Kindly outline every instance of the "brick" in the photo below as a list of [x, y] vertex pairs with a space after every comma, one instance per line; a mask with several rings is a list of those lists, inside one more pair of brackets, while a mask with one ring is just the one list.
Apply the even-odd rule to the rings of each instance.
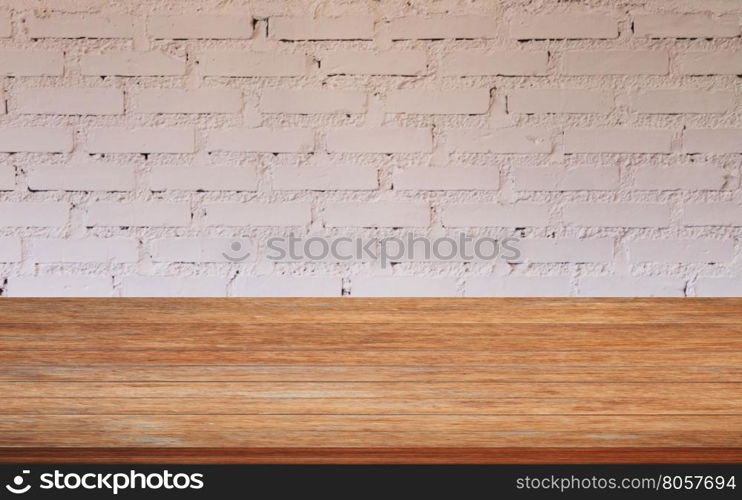
[[549, 219], [549, 205], [521, 202], [516, 204], [506, 205], [491, 203], [485, 203], [446, 205], [442, 206], [442, 223], [444, 227], [542, 227], [548, 225]]
[[354, 128], [338, 128], [328, 130], [326, 138], [327, 152], [350, 153], [428, 153], [432, 151], [432, 130], [428, 128], [366, 127], [358, 127]]
[[136, 186], [136, 180], [135, 167], [123, 165], [119, 166], [87, 165], [65, 167], [59, 166], [30, 167], [27, 176], [28, 188], [35, 191], [132, 191]]
[[205, 76], [250, 77], [284, 77], [301, 76], [307, 73], [309, 66], [309, 60], [305, 53], [296, 53], [252, 52], [232, 50], [222, 50], [220, 51], [209, 51], [197, 55], [196, 62], [199, 66], [201, 74]]
[[564, 133], [564, 150], [566, 154], [577, 153], [660, 153], [667, 154], [671, 153], [673, 134], [672, 130], [650, 129], [591, 128], [593, 129], [567, 129]]
[[695, 285], [696, 296], [701, 297], [742, 297], [742, 277], [699, 277]]
[[32, 38], [100, 38], [104, 39], [133, 38], [135, 33], [135, 27], [136, 17], [124, 14], [96, 15], [84, 13], [86, 14], [50, 14], [44, 17], [28, 16], [25, 21], [28, 36]]
[[62, 227], [67, 223], [69, 216], [69, 204], [61, 202], [43, 201], [45, 202], [0, 202], [0, 227]]
[[173, 167], [167, 166], [153, 167], [147, 176], [147, 182], [150, 189], [154, 191], [182, 190], [191, 191], [257, 191], [257, 170], [255, 166], [240, 166], [236, 167], [218, 166], [214, 167], [178, 166]]
[[566, 276], [545, 276], [541, 277], [521, 276], [507, 276], [503, 277], [487, 276], [471, 276], [466, 279], [464, 296], [469, 297], [562, 297], [570, 295], [570, 278]]
[[425, 227], [429, 225], [431, 217], [430, 206], [427, 202], [401, 201], [384, 201], [382, 202], [351, 202], [331, 203], [326, 207], [323, 215], [326, 226], [331, 227]]
[[260, 110], [265, 113], [313, 114], [332, 113], [352, 114], [365, 112], [367, 99], [366, 93], [361, 91], [336, 89], [329, 90], [319, 89], [267, 89], [262, 92], [260, 103]]
[[627, 243], [629, 258], [631, 262], [640, 263], [646, 262], [667, 263], [707, 263], [730, 262], [734, 256], [734, 242], [730, 240], [694, 239], [667, 239], [665, 240], [634, 240]]
[[285, 40], [371, 40], [374, 36], [374, 18], [370, 16], [353, 16], [327, 17], [315, 19], [301, 16], [275, 16], [268, 19], [268, 34], [270, 39]]
[[742, 128], [740, 129], [686, 129], [683, 134], [683, 144], [685, 152], [690, 153], [709, 153], [713, 154], [736, 153], [742, 153]]
[[9, 277], [6, 291], [8, 296], [15, 297], [113, 297], [113, 279], [109, 276], [87, 276], [78, 274], [73, 276], [61, 276]]
[[338, 297], [342, 295], [342, 279], [338, 277], [296, 276], [252, 276], [242, 275], [235, 280], [234, 292], [230, 295], [240, 297]]
[[44, 153], [66, 153], [72, 151], [73, 145], [73, 134], [71, 129], [61, 128], [28, 127], [30, 128], [0, 128], [0, 152], [14, 153], [19, 152]]
[[685, 75], [738, 75], [742, 74], [742, 50], [733, 51], [725, 50], [716, 50], [714, 51], [683, 51], [677, 55], [677, 65], [679, 73]]
[[400, 90], [392, 90], [387, 93], [385, 104], [387, 112], [394, 113], [425, 114], [482, 114], [488, 112], [490, 101], [490, 91], [487, 87], [479, 89], [431, 90], [404, 89]]
[[124, 99], [122, 90], [110, 88], [45, 88], [41, 89], [21, 89], [17, 94], [17, 104], [20, 113], [25, 114], [89, 115], [115, 115], [124, 113]]
[[281, 227], [306, 226], [311, 222], [311, 204], [304, 202], [280, 202], [276, 203], [248, 202], [237, 203], [227, 202], [211, 203], [204, 205], [208, 226], [230, 226], [234, 227], [245, 226], [277, 226]]
[[634, 110], [641, 113], [667, 114], [680, 113], [722, 113], [733, 110], [736, 105], [736, 98], [734, 92], [728, 91], [714, 91], [671, 89], [664, 89], [660, 90], [648, 90], [632, 95], [631, 105]]
[[191, 210], [189, 204], [185, 203], [155, 202], [93, 202], [88, 207], [86, 213], [86, 225], [90, 227], [95, 226], [150, 227], [179, 227], [188, 226], [191, 221]]
[[219, 277], [197, 276], [176, 277], [166, 276], [124, 276], [121, 281], [121, 294], [125, 297], [222, 297], [226, 296], [227, 279]]
[[597, 13], [567, 13], [551, 12], [549, 13], [532, 15], [522, 14], [514, 16], [509, 25], [510, 31], [510, 37], [518, 40], [543, 39], [610, 39], [618, 37], [618, 22], [613, 16]]
[[130, 96], [131, 106], [134, 112], [145, 113], [180, 114], [240, 113], [242, 106], [242, 95], [239, 90], [226, 88], [203, 88], [199, 89], [140, 89]]
[[322, 53], [320, 70], [327, 75], [387, 75], [414, 76], [426, 74], [427, 69], [427, 54], [421, 50], [393, 50], [380, 52], [339, 50]]
[[388, 22], [388, 30], [392, 40], [411, 40], [420, 39], [424, 40], [437, 39], [460, 39], [495, 38], [499, 32], [497, 18], [486, 16], [460, 15], [442, 15], [397, 17]]
[[578, 295], [586, 297], [685, 297], [686, 281], [680, 278], [651, 276], [644, 277], [622, 276], [601, 276], [599, 277], [583, 277], [579, 279], [577, 285]]
[[289, 190], [298, 191], [309, 190], [322, 191], [345, 190], [375, 190], [379, 188], [378, 172], [376, 168], [364, 166], [343, 166], [321, 165], [323, 166], [299, 167], [278, 167], [273, 170], [273, 189], [278, 190]]
[[138, 261], [138, 240], [131, 238], [82, 238], [78, 239], [29, 239], [29, 261], [36, 263], [132, 263]]
[[166, 15], [153, 15], [148, 18], [148, 34], [155, 39], [250, 39], [253, 34], [253, 18], [247, 14], [236, 12], [225, 15], [200, 13], [194, 14]]
[[718, 202], [716, 203], [707, 203], [686, 205], [684, 209], [683, 222], [685, 226], [742, 226], [742, 204], [731, 202]]
[[499, 190], [500, 170], [496, 167], [407, 167], [402, 169], [398, 169], [393, 172], [393, 186], [395, 190], [436, 190], [440, 191], [457, 190]]
[[445, 76], [542, 76], [547, 74], [549, 55], [547, 51], [501, 51], [489, 52], [478, 50], [468, 50], [466, 51], [456, 51], [444, 56], [441, 66], [441, 74]]
[[235, 152], [283, 153], [306, 153], [314, 151], [314, 130], [305, 128], [279, 129], [261, 127], [259, 128], [246, 128], [217, 130], [209, 133], [206, 147], [208, 151]]
[[614, 108], [615, 97], [612, 91], [581, 89], [515, 89], [507, 92], [507, 109], [509, 113], [524, 113], [528, 114], [549, 113], [596, 113], [605, 114], [611, 112]]
[[739, 17], [731, 15], [714, 17], [704, 14], [691, 14], [651, 14], [635, 16], [633, 23], [634, 36], [653, 38], [711, 38], [738, 37], [740, 33]]
[[15, 175], [15, 167], [12, 165], [0, 165], [0, 191], [11, 191], [15, 189], [16, 180]]
[[519, 240], [518, 247], [521, 251], [521, 259], [527, 262], [562, 263], [604, 263], [612, 261], [614, 253], [614, 239], [608, 238], [578, 239], [531, 238]]
[[0, 38], [8, 38], [12, 36], [12, 28], [11, 17], [10, 12], [2, 10], [4, 11], [0, 11]]
[[665, 167], [643, 166], [636, 169], [634, 176], [634, 189], [643, 190], [687, 190], [691, 191], [702, 190], [720, 190], [724, 188], [729, 179], [727, 172], [721, 167], [711, 165], [703, 166], [684, 165]]
[[544, 129], [528, 128], [509, 128], [495, 129], [473, 128], [471, 129], [451, 129], [446, 132], [446, 143], [452, 152], [471, 153], [529, 154], [527, 153], [550, 153], [553, 147], [549, 131]]
[[661, 204], [617, 203], [567, 203], [563, 209], [563, 220], [565, 224], [591, 227], [669, 227], [671, 213], [669, 205]]
[[545, 168], [537, 167], [514, 167], [512, 173], [515, 191], [603, 191], [619, 189], [619, 167], [614, 165], [605, 167], [582, 166], [570, 167], [549, 166]]
[[452, 277], [442, 277], [434, 278], [414, 276], [356, 276], [351, 279], [351, 297], [442, 297], [459, 296], [457, 279]]
[[[177, 237], [173, 238], [162, 238], [151, 241], [150, 254], [154, 262], [191, 263], [224, 263], [229, 262], [226, 252], [231, 252], [231, 245], [236, 242], [245, 245], [243, 252], [247, 249], [251, 249], [251, 245], [247, 240], [243, 241], [234, 238], [186, 237]], [[249, 257], [250, 251], [233, 255]]]
[[562, 53], [562, 73], [568, 75], [666, 75], [669, 71], [669, 57], [667, 52], [663, 51], [629, 50], [597, 50], [591, 51], [575, 50]]
[[186, 67], [186, 61], [158, 51], [150, 51], [148, 52], [109, 52], [101, 54], [86, 54], [81, 57], [80, 66], [82, 75], [95, 76], [180, 76], [185, 75]]
[[89, 129], [86, 144], [86, 150], [90, 153], [140, 153], [144, 154], [157, 153], [193, 153], [195, 149], [195, 135], [193, 129], [187, 128], [170, 129], [166, 128], [135, 128], [112, 127]]
[[0, 262], [20, 262], [22, 259], [22, 252], [21, 239], [18, 237], [13, 236], [9, 237], [0, 237]]
[[0, 49], [0, 76], [62, 76], [64, 69], [64, 54], [60, 51], [49, 51], [6, 49]]

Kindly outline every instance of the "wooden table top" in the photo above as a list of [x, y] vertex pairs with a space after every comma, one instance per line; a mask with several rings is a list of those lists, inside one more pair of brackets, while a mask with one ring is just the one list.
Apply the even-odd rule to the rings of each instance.
[[397, 299], [0, 299], [0, 461], [68, 461], [270, 463], [352, 463], [724, 462], [742, 462], [742, 299]]

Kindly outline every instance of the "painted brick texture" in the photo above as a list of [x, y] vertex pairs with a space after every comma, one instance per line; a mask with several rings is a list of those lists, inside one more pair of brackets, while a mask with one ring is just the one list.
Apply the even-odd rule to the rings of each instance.
[[[305, 1], [125, 0], [120, 2], [0, 0], [0, 296], [742, 296], [742, 2], [676, 0], [505, 0], [497, 2], [328, 1], [318, 6]], [[239, 241], [264, 242], [275, 236], [311, 238], [386, 238], [406, 236], [518, 237], [521, 256], [508, 262], [402, 259], [393, 265], [326, 258], [311, 262], [271, 262], [258, 249], [230, 246]]]

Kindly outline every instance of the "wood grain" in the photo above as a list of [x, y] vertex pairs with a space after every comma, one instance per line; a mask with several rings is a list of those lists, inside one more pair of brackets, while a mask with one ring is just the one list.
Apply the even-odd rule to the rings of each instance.
[[0, 304], [0, 461], [105, 461], [100, 457], [142, 463], [173, 462], [232, 463], [463, 463], [630, 462], [659, 461], [728, 463], [742, 460], [742, 300], [736, 299], [82, 299], [3, 299]]

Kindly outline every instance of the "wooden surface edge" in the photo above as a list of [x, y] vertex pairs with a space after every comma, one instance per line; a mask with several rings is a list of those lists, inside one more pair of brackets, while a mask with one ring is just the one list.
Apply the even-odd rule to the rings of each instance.
[[148, 448], [0, 448], [0, 463], [7, 464], [174, 464], [703, 464], [742, 464], [742, 448], [395, 448]]

